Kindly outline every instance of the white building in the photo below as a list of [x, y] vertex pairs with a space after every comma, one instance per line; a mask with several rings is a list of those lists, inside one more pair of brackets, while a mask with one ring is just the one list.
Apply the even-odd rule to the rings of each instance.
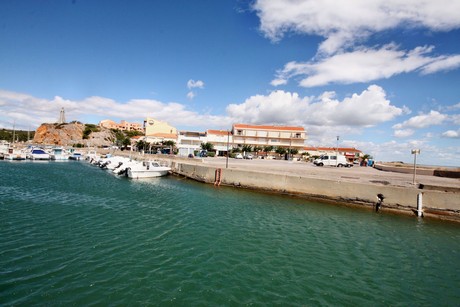
[[227, 151], [231, 151], [233, 147], [233, 136], [231, 132], [226, 130], [207, 130], [207, 141], [208, 143], [212, 143], [213, 145], [214, 150], [216, 150], [216, 156], [225, 156], [227, 153]]
[[307, 138], [305, 129], [302, 127], [282, 126], [260, 125], [234, 124], [232, 130], [234, 147], [240, 147], [247, 145], [261, 147], [269, 146], [296, 149], [301, 152], [305, 145], [304, 143]]
[[195, 151], [200, 151], [202, 143], [206, 143], [207, 138], [206, 137], [206, 133], [204, 132], [183, 131], [179, 131], [178, 136], [177, 143], [176, 147], [177, 147], [179, 156], [187, 156], [190, 154], [194, 154]]

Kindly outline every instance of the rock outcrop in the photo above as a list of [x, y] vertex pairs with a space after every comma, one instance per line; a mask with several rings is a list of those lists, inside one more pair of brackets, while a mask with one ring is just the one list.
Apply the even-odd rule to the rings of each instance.
[[43, 124], [36, 130], [33, 142], [37, 144], [57, 145], [66, 146], [71, 146], [77, 144], [81, 144], [85, 146], [110, 146], [115, 138], [113, 132], [105, 128], [98, 128], [99, 131], [90, 133], [84, 138], [85, 124], [74, 122], [76, 123], [56, 124]]

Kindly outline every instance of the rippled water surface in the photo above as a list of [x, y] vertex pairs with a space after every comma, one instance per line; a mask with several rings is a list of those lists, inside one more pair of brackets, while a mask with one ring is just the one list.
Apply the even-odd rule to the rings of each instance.
[[309, 202], [305, 200], [207, 185], [171, 176], [140, 181], [117, 178], [106, 172], [82, 162], [0, 162], [0, 305], [186, 305], [380, 305], [460, 305], [460, 225], [419, 220], [414, 217], [402, 217]]

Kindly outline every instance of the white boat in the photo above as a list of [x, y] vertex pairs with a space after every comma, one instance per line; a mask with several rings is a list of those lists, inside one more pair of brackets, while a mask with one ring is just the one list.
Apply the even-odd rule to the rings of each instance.
[[7, 152], [3, 154], [5, 160], [26, 160], [27, 156], [25, 152], [10, 147]]
[[112, 156], [101, 160], [99, 164], [100, 168], [105, 169], [112, 170], [119, 166], [122, 161], [123, 163], [126, 159], [127, 160], [129, 159], [124, 157], [118, 156]]
[[53, 160], [68, 160], [69, 158], [69, 156], [65, 150], [66, 149], [64, 149], [60, 147], [55, 147], [57, 148], [52, 148], [50, 154], [50, 159]]
[[84, 156], [85, 156], [85, 160], [89, 161], [91, 164], [91, 161], [98, 160], [99, 158], [99, 156], [97, 152], [98, 151], [92, 150], [88, 151]]
[[133, 179], [146, 178], [158, 177], [167, 175], [171, 169], [170, 167], [162, 166], [156, 161], [142, 161], [144, 162], [132, 166], [127, 168], [126, 176]]
[[40, 148], [34, 148], [27, 154], [27, 158], [33, 160], [49, 160], [50, 158], [50, 154], [49, 154], [42, 149]]
[[83, 158], [82, 154], [77, 152], [73, 152], [68, 158], [71, 160], [76, 160], [78, 161], [82, 159]]
[[129, 159], [119, 163], [120, 164], [111, 171], [116, 175], [126, 175], [127, 169], [130, 168], [134, 168], [138, 167], [139, 164], [142, 164], [142, 162], [137, 161]]

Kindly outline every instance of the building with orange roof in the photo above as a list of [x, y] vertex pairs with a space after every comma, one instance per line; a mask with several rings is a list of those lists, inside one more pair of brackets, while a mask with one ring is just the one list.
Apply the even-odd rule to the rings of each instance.
[[199, 151], [201, 148], [201, 143], [206, 142], [206, 132], [188, 131], [179, 131], [178, 136], [178, 141], [176, 146], [178, 150], [178, 156], [187, 156], [190, 154], [194, 154], [195, 151]]
[[215, 130], [209, 129], [211, 130], [207, 130], [206, 134], [207, 138], [207, 142], [212, 143], [214, 146], [215, 151], [216, 149], [216, 155], [219, 156], [224, 156], [228, 153], [226, 152], [233, 149], [233, 136], [230, 130]]
[[124, 131], [138, 131], [143, 132], [143, 128], [141, 124], [137, 123], [131, 123], [124, 120], [122, 120], [119, 124], [111, 120], [107, 119], [99, 122], [98, 126], [110, 129], [116, 129]]
[[285, 126], [263, 125], [234, 124], [232, 128], [233, 140], [233, 145], [236, 147], [241, 147], [245, 145], [264, 147], [269, 146], [296, 149], [300, 151], [304, 148], [307, 137], [307, 134], [304, 128], [299, 126]]
[[159, 143], [165, 141], [173, 141], [177, 143], [178, 137], [178, 133], [176, 128], [170, 125], [166, 122], [147, 117], [144, 121], [145, 141], [151, 143]]

